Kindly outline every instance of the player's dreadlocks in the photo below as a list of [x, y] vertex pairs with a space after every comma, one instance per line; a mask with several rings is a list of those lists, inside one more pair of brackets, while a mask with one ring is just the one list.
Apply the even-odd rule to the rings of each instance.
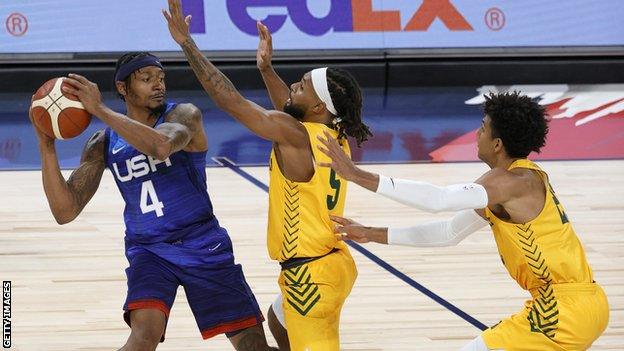
[[358, 146], [372, 135], [370, 129], [363, 123], [361, 118], [362, 106], [362, 95], [361, 90], [358, 84], [351, 74], [344, 70], [339, 68], [328, 68], [327, 73], [328, 86], [331, 97], [338, 114], [335, 126], [339, 133], [339, 139], [347, 135], [355, 138]]

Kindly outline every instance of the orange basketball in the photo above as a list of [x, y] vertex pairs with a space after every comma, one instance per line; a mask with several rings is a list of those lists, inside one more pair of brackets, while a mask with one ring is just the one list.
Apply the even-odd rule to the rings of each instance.
[[62, 77], [50, 79], [39, 88], [33, 96], [31, 105], [33, 121], [40, 130], [50, 137], [58, 139], [67, 139], [75, 137], [84, 131], [88, 126], [91, 120], [91, 115], [85, 110], [83, 105], [76, 96], [62, 91], [61, 87], [67, 85]]

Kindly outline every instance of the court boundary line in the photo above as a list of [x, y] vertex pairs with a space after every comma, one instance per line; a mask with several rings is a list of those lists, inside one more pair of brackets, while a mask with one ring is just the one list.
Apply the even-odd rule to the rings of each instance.
[[[446, 300], [425, 287], [380, 258], [361, 245], [352, 241], [344, 241], [351, 247], [393, 275], [409, 285], [458, 316], [482, 331], [488, 328], [487, 326]], [[268, 186], [250, 174], [246, 172], [226, 157], [213, 157], [212, 159], [221, 166], [231, 170], [258, 187], [268, 193]]]

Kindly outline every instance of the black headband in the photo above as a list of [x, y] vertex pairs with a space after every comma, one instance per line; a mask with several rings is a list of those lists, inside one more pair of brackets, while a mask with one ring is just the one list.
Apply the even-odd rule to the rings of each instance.
[[158, 58], [152, 55], [148, 55], [146, 56], [138, 57], [120, 66], [118, 71], [115, 76], [115, 81], [122, 81], [126, 79], [130, 74], [142, 68], [149, 66], [155, 66], [163, 69], [163, 68]]

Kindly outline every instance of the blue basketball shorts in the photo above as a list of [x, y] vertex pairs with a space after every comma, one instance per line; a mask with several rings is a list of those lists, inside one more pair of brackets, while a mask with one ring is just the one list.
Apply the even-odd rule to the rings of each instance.
[[156, 309], [163, 312], [167, 320], [179, 285], [183, 286], [189, 304], [203, 338], [207, 339], [222, 333], [233, 334], [240, 330], [263, 323], [264, 319], [256, 300], [244, 277], [241, 265], [235, 263], [230, 239], [227, 233], [212, 235], [206, 240], [206, 236], [186, 242], [179, 240], [174, 243], [160, 243], [152, 245], [139, 245], [126, 243], [126, 255], [130, 264], [126, 270], [128, 289], [127, 298], [123, 308], [125, 321], [130, 325], [130, 312], [139, 309]]

